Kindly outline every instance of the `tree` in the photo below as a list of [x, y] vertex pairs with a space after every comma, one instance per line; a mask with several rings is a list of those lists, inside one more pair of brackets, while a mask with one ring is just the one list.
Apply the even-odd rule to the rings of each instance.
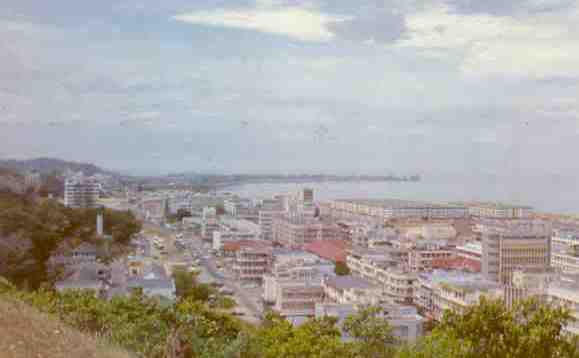
[[338, 260], [335, 264], [335, 268], [334, 271], [336, 275], [343, 276], [349, 275], [351, 272], [349, 268], [346, 263], [339, 261]]
[[440, 324], [434, 329], [431, 337], [414, 348], [412, 357], [435, 357], [490, 358], [494, 357], [527, 358], [531, 356], [537, 358], [566, 357], [579, 357], [577, 337], [572, 337], [564, 333], [563, 328], [571, 321], [572, 317], [566, 309], [541, 303], [535, 299], [520, 302], [509, 308], [501, 300], [487, 299], [483, 297], [478, 305], [469, 306], [463, 314], [450, 311], [446, 312]]
[[350, 337], [354, 338], [353, 348], [356, 355], [362, 357], [389, 357], [393, 355], [393, 346], [397, 341], [392, 332], [392, 328], [384, 316], [380, 307], [370, 306], [362, 308], [352, 315], [346, 318], [343, 324], [343, 329]]

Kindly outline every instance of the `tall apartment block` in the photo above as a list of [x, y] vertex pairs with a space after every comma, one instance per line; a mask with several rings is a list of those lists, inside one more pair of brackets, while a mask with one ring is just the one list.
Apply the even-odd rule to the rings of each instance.
[[92, 179], [81, 177], [74, 177], [70, 178], [67, 178], [65, 182], [64, 199], [64, 203], [66, 207], [77, 208], [96, 208], [98, 204], [99, 192], [100, 187], [99, 183]]
[[507, 285], [512, 285], [513, 272], [517, 271], [536, 272], [543, 272], [549, 269], [551, 257], [551, 226], [547, 223], [535, 220], [512, 220], [504, 221], [495, 220], [486, 222], [482, 226], [482, 244], [483, 248], [482, 263], [483, 274], [487, 279]]

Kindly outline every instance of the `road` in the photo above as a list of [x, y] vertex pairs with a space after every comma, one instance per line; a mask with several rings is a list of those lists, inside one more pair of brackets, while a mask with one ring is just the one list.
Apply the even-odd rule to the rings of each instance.
[[237, 310], [246, 313], [241, 318], [249, 322], [256, 323], [260, 320], [261, 311], [256, 299], [261, 294], [250, 295], [247, 289], [242, 288], [237, 281], [233, 278], [223, 274], [217, 270], [215, 260], [209, 253], [209, 250], [203, 247], [203, 242], [199, 237], [195, 236], [190, 237], [188, 249], [184, 249], [180, 250], [176, 248], [175, 243], [176, 238], [174, 232], [160, 226], [152, 224], [145, 224], [144, 229], [152, 234], [159, 236], [162, 239], [167, 255], [161, 255], [159, 260], [170, 272], [170, 262], [181, 262], [185, 261], [185, 256], [199, 254], [201, 257], [199, 262], [201, 270], [200, 281], [209, 283], [212, 282], [219, 282], [223, 283], [225, 287], [233, 291], [238, 305]]

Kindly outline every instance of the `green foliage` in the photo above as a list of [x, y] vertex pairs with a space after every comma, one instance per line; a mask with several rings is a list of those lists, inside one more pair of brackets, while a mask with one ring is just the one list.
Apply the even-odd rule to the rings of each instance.
[[173, 277], [175, 281], [176, 291], [177, 296], [183, 299], [189, 299], [196, 301], [207, 302], [210, 296], [216, 293], [213, 287], [207, 284], [198, 283], [196, 273], [188, 272], [184, 269], [176, 268], [173, 273]]
[[262, 357], [266, 358], [289, 357], [295, 358], [302, 357], [352, 357], [352, 351], [349, 344], [342, 341], [340, 331], [336, 326], [336, 320], [332, 318], [317, 319], [313, 319], [297, 327], [293, 327], [287, 320], [280, 316], [269, 312], [266, 316], [262, 325], [258, 330], [253, 338], [253, 342], [249, 343], [242, 355], [244, 357]]
[[489, 300], [483, 298], [479, 304], [470, 307], [462, 314], [447, 312], [439, 325], [435, 328], [431, 337], [415, 347], [409, 356], [424, 357], [441, 357], [488, 358], [495, 357], [526, 358], [530, 356], [538, 358], [563, 357], [579, 357], [577, 338], [566, 335], [562, 329], [572, 318], [567, 310], [563, 308], [542, 304], [535, 300], [524, 301], [516, 304], [511, 308], [506, 307], [501, 300]]
[[18, 291], [4, 291], [15, 297], [24, 301], [42, 311], [55, 316], [70, 325], [82, 331], [91, 333], [103, 338], [114, 344], [135, 352], [144, 357], [165, 357], [169, 351], [180, 357], [210, 357], [218, 356], [237, 339], [244, 326], [236, 318], [210, 309], [202, 303], [186, 299], [168, 307], [160, 306], [156, 301], [137, 294], [130, 297], [118, 297], [108, 301], [99, 299], [91, 292], [69, 291], [65, 293], [58, 293], [47, 291], [26, 292]]
[[217, 308], [224, 309], [229, 310], [227, 309], [232, 309], [236, 306], [236, 302], [233, 298], [227, 297], [219, 297], [217, 300], [215, 305]]
[[336, 275], [341, 276], [346, 276], [350, 274], [351, 272], [349, 268], [346, 263], [339, 261], [335, 263], [335, 266], [334, 271]]
[[[19, 286], [25, 286], [36, 288], [53, 278], [46, 265], [48, 260], [59, 244], [65, 240], [92, 241], [95, 236], [96, 209], [76, 209], [66, 208], [58, 202], [51, 200], [42, 200], [36, 201], [26, 196], [7, 192], [0, 192], [0, 237], [15, 237], [23, 243], [22, 247], [19, 252], [12, 253], [13, 257], [5, 258], [11, 263], [10, 267], [0, 267], [1, 273]], [[105, 231], [112, 234], [116, 245], [125, 246], [129, 241], [132, 235], [141, 229], [140, 222], [129, 212], [104, 210]]]
[[360, 309], [354, 314], [346, 318], [343, 324], [343, 329], [348, 335], [354, 339], [353, 346], [355, 352], [357, 356], [368, 357], [387, 357], [392, 355], [393, 349], [393, 345], [397, 342], [392, 332], [392, 329], [386, 318], [381, 314], [381, 308], [369, 306]]

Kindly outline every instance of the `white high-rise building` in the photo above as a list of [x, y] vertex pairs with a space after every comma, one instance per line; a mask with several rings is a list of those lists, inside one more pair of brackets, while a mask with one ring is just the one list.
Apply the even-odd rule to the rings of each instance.
[[97, 201], [99, 197], [100, 184], [95, 180], [81, 176], [68, 177], [65, 182], [64, 199], [64, 203], [66, 207], [75, 208], [96, 208], [98, 205]]

